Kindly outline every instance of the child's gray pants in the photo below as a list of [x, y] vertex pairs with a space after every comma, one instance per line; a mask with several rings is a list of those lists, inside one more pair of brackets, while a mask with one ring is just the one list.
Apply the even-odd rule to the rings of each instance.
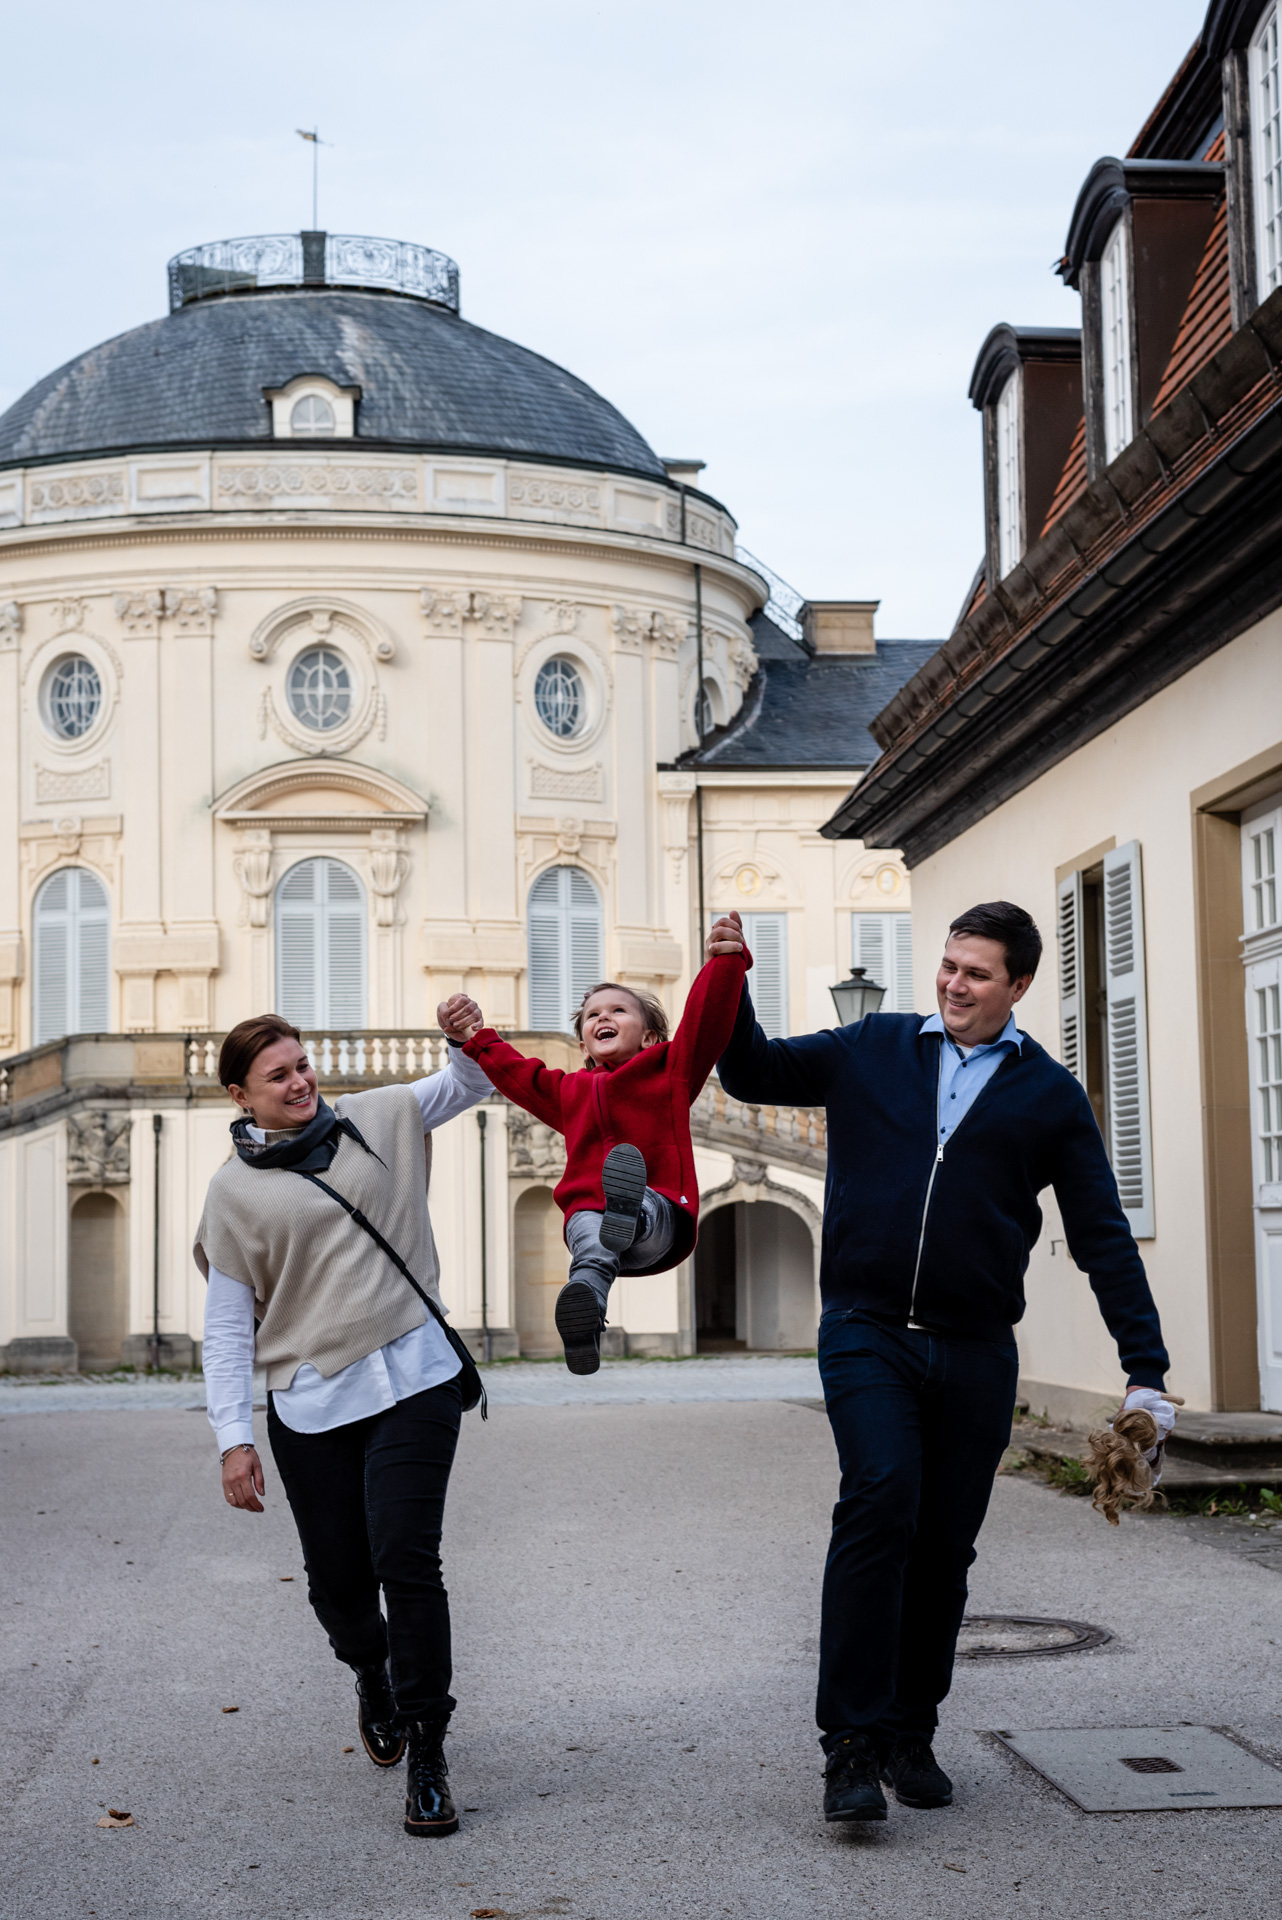
[[649, 1268], [662, 1260], [676, 1242], [677, 1210], [670, 1200], [646, 1186], [635, 1241], [621, 1255], [602, 1246], [600, 1232], [604, 1214], [599, 1211], [579, 1211], [570, 1216], [566, 1225], [566, 1241], [571, 1253], [570, 1280], [587, 1283], [597, 1295], [604, 1315], [610, 1287], [617, 1274]]

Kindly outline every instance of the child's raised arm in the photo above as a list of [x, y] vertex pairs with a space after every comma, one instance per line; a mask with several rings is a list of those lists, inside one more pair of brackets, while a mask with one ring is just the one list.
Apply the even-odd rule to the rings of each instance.
[[735, 1024], [744, 979], [753, 962], [746, 944], [740, 952], [716, 954], [707, 961], [693, 982], [669, 1054], [670, 1071], [685, 1080], [693, 1103], [719, 1057], [726, 1049]]
[[548, 1067], [540, 1060], [522, 1055], [491, 1028], [483, 1027], [473, 1031], [462, 1050], [480, 1066], [494, 1086], [508, 1098], [538, 1119], [560, 1131], [564, 1131], [560, 1090], [565, 1074], [563, 1070]]

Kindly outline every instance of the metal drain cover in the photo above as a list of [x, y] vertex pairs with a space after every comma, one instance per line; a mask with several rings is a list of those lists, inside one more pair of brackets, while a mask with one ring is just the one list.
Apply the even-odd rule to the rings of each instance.
[[1005, 1658], [1060, 1654], [1100, 1646], [1112, 1638], [1110, 1631], [1102, 1627], [1072, 1620], [1032, 1616], [968, 1616], [963, 1621], [957, 1645], [957, 1657], [969, 1659]]
[[1162, 1727], [1107, 1729], [1047, 1729], [998, 1733], [1005, 1745], [1086, 1812], [1177, 1810], [1199, 1807], [1282, 1807], [1282, 1771], [1245, 1750], [1212, 1726]]

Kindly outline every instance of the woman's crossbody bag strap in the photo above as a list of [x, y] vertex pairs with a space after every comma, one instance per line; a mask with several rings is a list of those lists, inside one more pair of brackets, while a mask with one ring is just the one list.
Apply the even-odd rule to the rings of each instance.
[[334, 1199], [369, 1236], [405, 1277], [433, 1316], [460, 1362], [460, 1379], [463, 1409], [468, 1412], [480, 1403], [482, 1419], [487, 1419], [487, 1397], [478, 1369], [464, 1342], [450, 1326], [441, 1311], [416, 1279], [400, 1255], [365, 1215], [341, 1194], [313, 1173], [297, 1168], [291, 1169]]

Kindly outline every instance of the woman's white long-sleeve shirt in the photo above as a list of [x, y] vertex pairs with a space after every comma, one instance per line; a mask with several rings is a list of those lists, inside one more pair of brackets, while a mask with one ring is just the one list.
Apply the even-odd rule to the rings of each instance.
[[[296, 1432], [322, 1432], [380, 1412], [402, 1400], [455, 1376], [460, 1363], [433, 1316], [421, 1325], [327, 1379], [306, 1363], [300, 1366], [289, 1388], [272, 1395], [277, 1415]], [[253, 1441], [252, 1410], [255, 1324], [253, 1288], [212, 1266], [209, 1270], [202, 1353], [208, 1416], [220, 1450]], [[427, 1133], [472, 1107], [493, 1090], [483, 1071], [453, 1046], [444, 1069], [412, 1084]]]

